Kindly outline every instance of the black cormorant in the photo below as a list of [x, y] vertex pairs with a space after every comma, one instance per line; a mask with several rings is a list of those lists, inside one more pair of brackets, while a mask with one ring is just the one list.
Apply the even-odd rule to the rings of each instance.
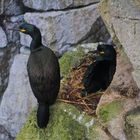
[[88, 66], [88, 67], [83, 77], [83, 83], [85, 88], [82, 93], [82, 96], [84, 96], [91, 93], [97, 92], [99, 90], [106, 90], [107, 88], [110, 84], [112, 80], [116, 70], [116, 52], [113, 46], [111, 45], [106, 44], [102, 44], [97, 46], [97, 50], [93, 52], [95, 53], [96, 51], [96, 57], [94, 62]]
[[21, 32], [29, 35], [32, 37], [32, 41], [30, 47], [31, 52], [29, 57], [27, 65], [27, 69], [29, 77], [30, 84], [33, 92], [38, 102], [37, 119], [37, 123], [40, 128], [43, 128], [47, 126], [49, 119], [50, 114], [49, 113], [49, 107], [55, 102], [59, 91], [60, 85], [60, 70], [58, 60], [53, 51], [49, 48], [42, 45], [41, 34], [39, 30], [36, 26], [26, 23], [24, 23], [20, 25], [19, 30]]

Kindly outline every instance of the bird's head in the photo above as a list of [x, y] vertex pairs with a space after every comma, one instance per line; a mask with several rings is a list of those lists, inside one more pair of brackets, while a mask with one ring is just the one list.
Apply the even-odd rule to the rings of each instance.
[[97, 50], [100, 56], [101, 56], [108, 59], [116, 59], [116, 52], [113, 46], [114, 45], [103, 44], [102, 45], [98, 45]]
[[28, 23], [24, 23], [19, 26], [19, 31], [25, 34], [27, 34], [31, 36], [32, 37], [37, 34], [40, 34], [40, 32], [38, 28], [34, 25]]

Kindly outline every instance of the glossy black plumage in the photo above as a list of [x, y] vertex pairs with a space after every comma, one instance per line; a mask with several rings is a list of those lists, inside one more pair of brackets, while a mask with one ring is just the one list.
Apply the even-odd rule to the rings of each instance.
[[85, 89], [86, 94], [88, 94], [96, 92], [99, 90], [106, 90], [107, 88], [110, 84], [112, 80], [116, 70], [116, 52], [112, 45], [108, 45], [102, 44], [103, 45], [98, 45], [96, 52], [96, 54], [95, 61], [90, 65], [88, 67], [85, 73], [83, 78], [83, 82]]
[[30, 46], [31, 52], [28, 60], [27, 67], [28, 74], [31, 87], [34, 94], [37, 99], [38, 103], [37, 118], [37, 123], [40, 128], [43, 128], [47, 126], [49, 119], [49, 107], [55, 102], [59, 91], [60, 85], [60, 70], [58, 60], [52, 50], [42, 45], [41, 40], [41, 34], [39, 30], [36, 26], [26, 23], [25, 23], [20, 26], [20, 31], [24, 33], [29, 34], [32, 38], [33, 39]]

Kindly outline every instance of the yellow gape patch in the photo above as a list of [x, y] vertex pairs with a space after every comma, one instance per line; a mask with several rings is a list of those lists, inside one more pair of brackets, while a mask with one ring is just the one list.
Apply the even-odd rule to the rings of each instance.
[[20, 32], [26, 32], [26, 30], [24, 29], [20, 29]]
[[104, 51], [101, 51], [100, 54], [104, 54]]

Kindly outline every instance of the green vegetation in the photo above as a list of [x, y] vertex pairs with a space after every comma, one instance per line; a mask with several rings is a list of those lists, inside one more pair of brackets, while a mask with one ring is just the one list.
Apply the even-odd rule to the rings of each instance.
[[114, 118], [118, 116], [123, 109], [123, 103], [120, 101], [116, 100], [108, 104], [104, 104], [106, 105], [100, 107], [98, 114], [100, 120], [104, 123], [106, 123]]
[[85, 114], [85, 113], [80, 112], [78, 109], [71, 105], [62, 103], [56, 103], [55, 105], [51, 107], [51, 114], [49, 123], [46, 129], [40, 129], [37, 127], [36, 120], [36, 110], [33, 111], [29, 117], [26, 123], [17, 137], [16, 140], [83, 140], [90, 139], [92, 140], [92, 138], [90, 138], [92, 132], [89, 133], [89, 131], [94, 125], [94, 118]]
[[77, 51], [66, 52], [63, 56], [59, 61], [60, 63], [61, 75], [63, 76], [67, 76], [71, 69], [73, 67], [77, 66], [80, 62], [84, 55], [84, 52], [82, 48], [77, 48]]

